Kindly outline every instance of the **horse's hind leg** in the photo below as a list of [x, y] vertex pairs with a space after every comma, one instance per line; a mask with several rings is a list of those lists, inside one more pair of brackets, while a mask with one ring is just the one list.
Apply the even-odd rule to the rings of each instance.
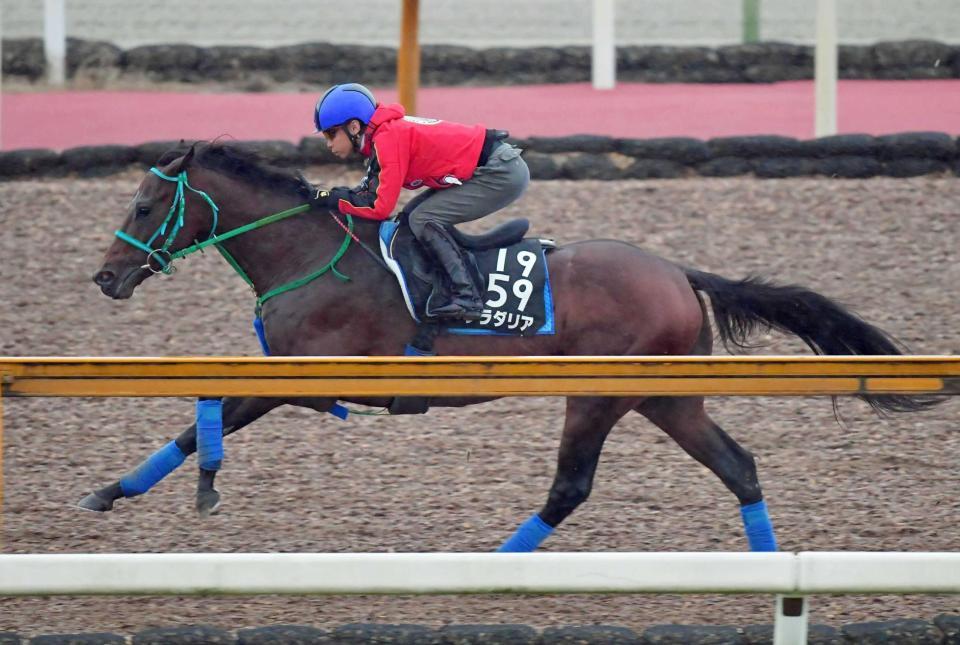
[[520, 526], [516, 531], [498, 550], [502, 552], [519, 552], [532, 551], [544, 541], [557, 526], [588, 498], [603, 445], [611, 429], [621, 417], [638, 404], [638, 398], [568, 397], [565, 424], [560, 444], [556, 474], [544, 507]]
[[[144, 493], [179, 466], [187, 456], [196, 451], [196, 424], [194, 423], [175, 439], [150, 456], [136, 468], [117, 481], [86, 496], [79, 502], [79, 506], [87, 510], [102, 512], [112, 510], [115, 501], [122, 497], [133, 497]], [[283, 403], [283, 399], [244, 397], [240, 398], [224, 398], [223, 403], [223, 429], [224, 435], [237, 431]], [[202, 471], [198, 492], [198, 508], [200, 504], [201, 491], [213, 489], [213, 471]], [[219, 501], [206, 494], [211, 510]]]
[[642, 402], [636, 409], [670, 436], [691, 456], [717, 475], [730, 491], [735, 494], [741, 505], [741, 511], [750, 547], [754, 551], [773, 551], [777, 549], [776, 540], [763, 497], [753, 456], [722, 430], [705, 412], [703, 397], [654, 397]]

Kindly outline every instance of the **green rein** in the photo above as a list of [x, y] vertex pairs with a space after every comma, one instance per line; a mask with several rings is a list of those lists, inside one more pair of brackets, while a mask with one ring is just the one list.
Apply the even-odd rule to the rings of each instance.
[[[174, 272], [173, 261], [179, 259], [213, 245], [229, 264], [256, 293], [256, 289], [252, 281], [232, 256], [221, 244], [234, 237], [309, 210], [312, 206], [305, 204], [276, 213], [216, 236], [219, 213], [219, 208], [206, 192], [194, 188], [188, 183], [186, 170], [175, 176], [167, 175], [154, 166], [149, 170], [160, 178], [177, 184], [173, 202], [164, 221], [145, 243], [120, 230], [114, 232], [118, 238], [147, 253], [147, 263], [144, 267], [151, 269], [150, 260], [155, 259], [161, 267], [160, 272], [170, 275]], [[186, 197], [185, 189], [194, 192], [204, 199], [211, 208], [213, 223], [208, 239], [175, 252], [169, 250], [184, 224]], [[348, 231], [341, 246], [329, 262], [313, 273], [275, 288], [257, 297], [256, 310], [258, 314], [265, 302], [276, 295], [299, 288], [330, 271], [340, 280], [347, 281], [348, 277], [338, 271], [335, 265], [343, 256], [349, 247], [354, 226], [353, 218], [347, 214]], [[164, 236], [164, 243], [155, 249], [152, 244], [159, 236]]]

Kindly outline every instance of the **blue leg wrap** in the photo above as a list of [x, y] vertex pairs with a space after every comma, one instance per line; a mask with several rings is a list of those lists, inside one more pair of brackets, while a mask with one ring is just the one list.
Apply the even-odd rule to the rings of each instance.
[[545, 523], [536, 513], [520, 526], [512, 536], [497, 549], [497, 552], [532, 552], [553, 532], [554, 528]]
[[182, 464], [185, 459], [185, 455], [176, 444], [174, 440], [170, 442], [150, 456], [135, 469], [121, 478], [120, 483], [124, 497], [133, 497], [145, 493], [162, 479]]
[[751, 551], [777, 551], [778, 549], [773, 527], [765, 501], [761, 500], [755, 503], [741, 506], [741, 511], [746, 533]]
[[198, 400], [196, 406], [196, 436], [198, 460], [200, 468], [207, 470], [219, 470], [222, 464], [223, 452], [222, 399], [208, 399], [206, 400]]
[[436, 352], [429, 352], [418, 349], [412, 345], [406, 344], [404, 350], [404, 355], [407, 356], [425, 357], [436, 356]]

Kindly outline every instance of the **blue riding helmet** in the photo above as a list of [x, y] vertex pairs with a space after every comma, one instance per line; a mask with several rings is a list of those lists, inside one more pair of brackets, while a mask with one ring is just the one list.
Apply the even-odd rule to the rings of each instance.
[[376, 102], [372, 93], [363, 85], [355, 83], [333, 85], [318, 101], [315, 108], [314, 120], [317, 131], [323, 131], [343, 124], [353, 119], [357, 119], [364, 124], [368, 123], [376, 108]]

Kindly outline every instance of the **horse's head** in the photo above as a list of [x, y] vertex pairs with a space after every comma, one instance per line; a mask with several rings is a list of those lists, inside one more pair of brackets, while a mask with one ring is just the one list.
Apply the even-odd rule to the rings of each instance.
[[[206, 193], [191, 186], [187, 180], [187, 170], [195, 154], [196, 143], [188, 149], [168, 153], [145, 175], [128, 207], [120, 229], [116, 231], [116, 238], [105, 254], [101, 267], [92, 278], [106, 296], [116, 299], [129, 298], [140, 283], [156, 272], [172, 273], [172, 262], [177, 252], [193, 243], [197, 239], [205, 239], [215, 227], [218, 214], [216, 206]], [[207, 216], [200, 216], [201, 208], [207, 211]]]

